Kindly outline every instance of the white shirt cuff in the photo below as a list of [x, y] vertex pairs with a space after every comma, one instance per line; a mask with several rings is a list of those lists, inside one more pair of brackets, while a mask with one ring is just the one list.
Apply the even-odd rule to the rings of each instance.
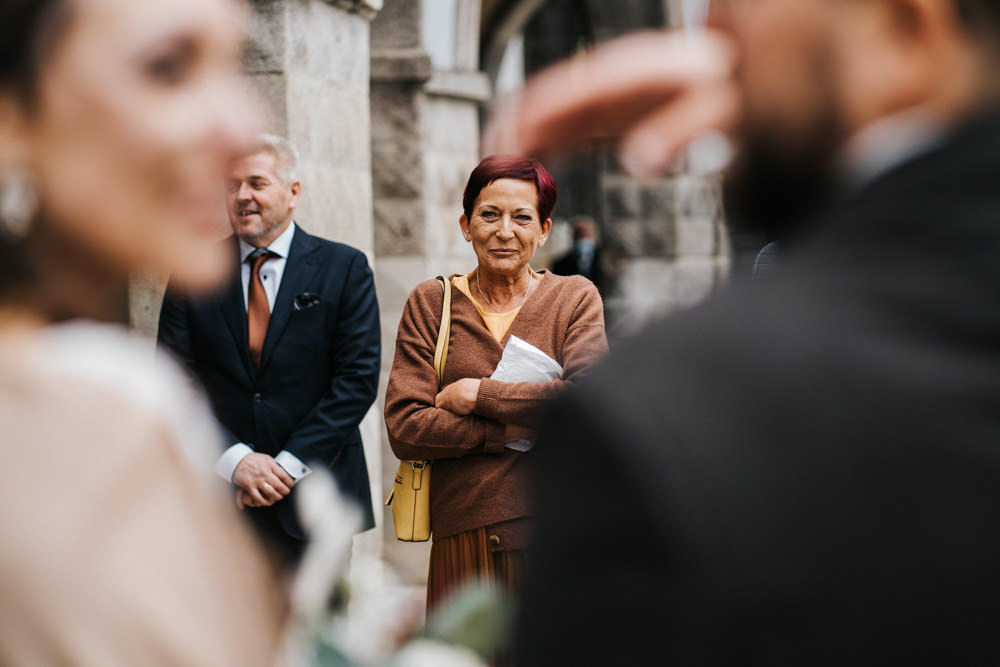
[[505, 448], [520, 452], [528, 452], [534, 447], [535, 443], [533, 440], [527, 439], [521, 439], [505, 443]]
[[296, 482], [311, 474], [312, 470], [294, 455], [286, 450], [282, 450], [274, 459]]
[[216, 474], [228, 482], [232, 482], [232, 477], [236, 468], [239, 464], [248, 454], [253, 453], [253, 449], [244, 443], [236, 443], [227, 449], [218, 460], [214, 469]]

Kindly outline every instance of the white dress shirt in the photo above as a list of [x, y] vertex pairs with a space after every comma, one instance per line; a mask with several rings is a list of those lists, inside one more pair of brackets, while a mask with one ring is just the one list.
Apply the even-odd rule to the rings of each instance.
[[[284, 232], [268, 246], [268, 250], [278, 256], [265, 261], [259, 271], [265, 294], [267, 298], [269, 309], [273, 309], [285, 268], [296, 226], [293, 221]], [[247, 443], [236, 443], [227, 449], [215, 464], [215, 472], [221, 477], [231, 482], [234, 471], [241, 461], [254, 450]], [[310, 468], [290, 452], [282, 450], [274, 459], [296, 482], [312, 472]], [[241, 274], [245, 311], [247, 307], [251, 267], [246, 260], [256, 248], [239, 238], [241, 265]]]
[[[264, 262], [260, 269], [260, 275], [265, 294], [268, 301], [269, 309], [273, 310], [275, 299], [282, 279], [295, 230], [295, 223], [291, 222], [286, 230], [266, 248], [277, 256]], [[244, 308], [248, 307], [248, 294], [251, 269], [250, 263], [246, 261], [250, 254], [258, 249], [241, 239], [239, 239], [241, 266], [241, 278], [243, 290]]]
[[841, 151], [839, 157], [840, 172], [849, 193], [856, 192], [891, 170], [937, 147], [946, 137], [947, 127], [926, 110], [916, 107], [880, 119], [859, 130], [847, 143]]

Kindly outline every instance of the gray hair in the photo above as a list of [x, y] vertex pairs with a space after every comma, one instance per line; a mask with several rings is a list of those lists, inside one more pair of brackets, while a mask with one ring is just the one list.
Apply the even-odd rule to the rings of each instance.
[[283, 184], [287, 186], [298, 180], [299, 163], [300, 159], [299, 153], [295, 146], [286, 138], [271, 134], [260, 134], [254, 140], [251, 153], [254, 154], [262, 152], [266, 152], [272, 155], [275, 161], [275, 168], [276, 174]]

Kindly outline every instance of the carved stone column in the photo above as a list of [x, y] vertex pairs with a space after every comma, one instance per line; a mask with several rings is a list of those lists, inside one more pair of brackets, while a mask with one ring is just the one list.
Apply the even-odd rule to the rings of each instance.
[[[371, 99], [376, 265], [384, 335], [383, 388], [391, 366], [396, 330], [406, 297], [419, 282], [437, 275], [472, 270], [476, 259], [458, 231], [462, 192], [467, 176], [479, 159], [479, 104], [491, 95], [487, 77], [478, 71], [480, 0], [431, 0], [426, 4], [417, 0], [388, 0], [372, 25], [372, 68]], [[407, 583], [418, 586], [426, 581], [428, 545], [397, 544], [389, 518], [385, 517], [385, 557]], [[383, 483], [388, 489], [398, 464], [386, 443], [384, 447]], [[424, 40], [442, 38], [433, 44], [434, 61]]]

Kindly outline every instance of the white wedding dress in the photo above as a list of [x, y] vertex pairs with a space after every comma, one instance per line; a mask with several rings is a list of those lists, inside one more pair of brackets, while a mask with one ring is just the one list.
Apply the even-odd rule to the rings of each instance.
[[232, 499], [211, 472], [218, 446], [216, 429], [206, 406], [175, 366], [155, 356], [151, 343], [110, 325], [63, 324], [28, 333], [0, 333], [0, 524], [4, 531], [0, 553], [0, 664], [127, 665], [272, 665], [280, 637], [283, 603], [254, 537], [237, 514]]

